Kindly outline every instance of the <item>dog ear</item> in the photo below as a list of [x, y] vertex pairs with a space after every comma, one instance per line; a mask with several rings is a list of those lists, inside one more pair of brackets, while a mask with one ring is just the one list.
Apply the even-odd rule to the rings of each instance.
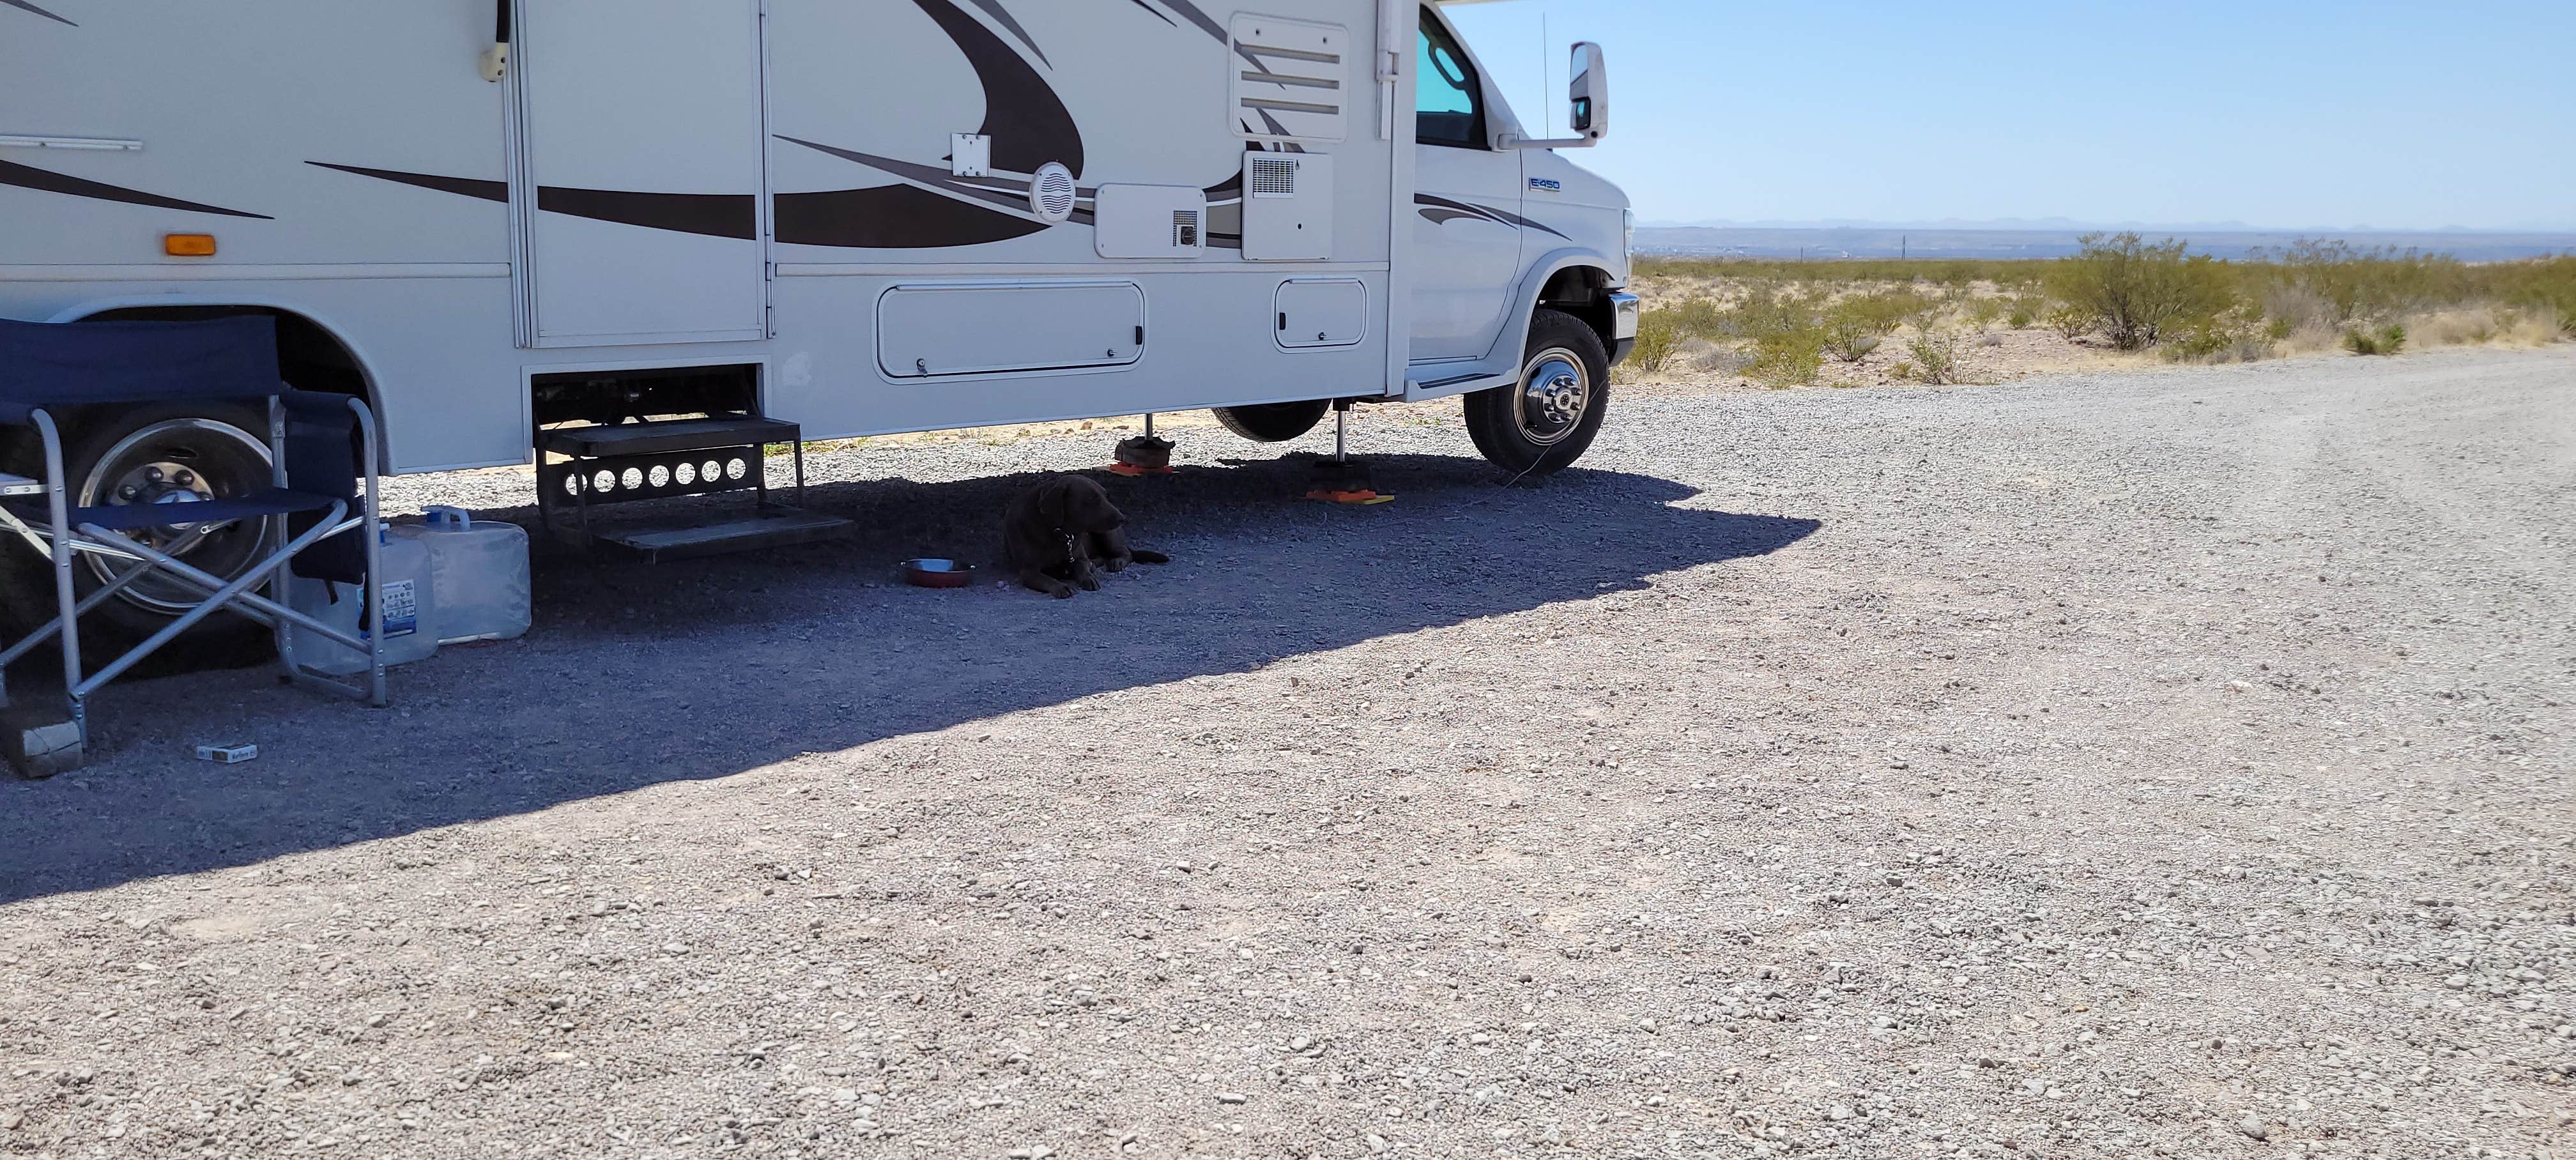
[[1036, 505], [1039, 514], [1053, 526], [1061, 527], [1065, 520], [1069, 487], [1062, 477], [1039, 485]]

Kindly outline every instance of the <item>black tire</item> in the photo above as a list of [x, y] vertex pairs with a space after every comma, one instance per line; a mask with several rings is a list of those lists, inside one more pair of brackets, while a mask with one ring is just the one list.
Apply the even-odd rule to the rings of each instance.
[[1464, 418], [1473, 443], [1488, 460], [1516, 477], [1552, 474], [1576, 461], [1595, 438], [1607, 410], [1609, 359], [1599, 334], [1581, 320], [1557, 310], [1542, 308], [1534, 313], [1518, 383], [1464, 395]]
[[1305, 401], [1233, 407], [1214, 408], [1212, 412], [1221, 424], [1236, 435], [1258, 442], [1277, 443], [1295, 439], [1313, 429], [1330, 410], [1331, 400]]
[[[270, 485], [264, 412], [236, 405], [194, 404], [92, 410], [64, 430], [65, 471], [73, 505], [149, 501], [155, 489], [235, 497]], [[146, 577], [80, 618], [84, 667], [94, 670], [168, 624], [195, 589]], [[256, 663], [274, 654], [269, 630], [241, 617], [220, 611], [143, 662], [135, 672], [146, 675]], [[0, 606], [0, 619], [29, 619], [20, 632], [52, 617], [54, 584], [50, 563], [21, 544], [11, 545], [0, 582], [34, 597]], [[218, 576], [235, 576], [272, 550], [261, 524], [231, 525], [187, 548], [179, 557]], [[75, 593], [84, 597], [107, 580], [102, 558], [85, 554], [74, 562]], [[147, 484], [142, 477], [156, 464], [187, 466], [184, 482], [174, 473]], [[140, 533], [166, 549], [175, 540], [176, 532], [159, 529]], [[136, 493], [113, 499], [129, 479], [142, 485]]]

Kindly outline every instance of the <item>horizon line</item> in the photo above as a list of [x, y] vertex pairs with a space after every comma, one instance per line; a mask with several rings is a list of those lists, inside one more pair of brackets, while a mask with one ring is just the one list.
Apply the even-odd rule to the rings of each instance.
[[2437, 226], [2325, 225], [2275, 226], [2233, 222], [2150, 223], [2146, 222], [2103, 222], [2072, 219], [2009, 219], [1906, 221], [1875, 221], [1840, 219], [1820, 219], [1803, 221], [1702, 219], [1693, 221], [1639, 220], [1639, 229], [1764, 229], [1787, 230], [1913, 230], [1971, 232], [2062, 232], [2103, 230], [2151, 232], [2187, 232], [2350, 235], [2547, 235], [2576, 237], [2576, 224], [2499, 226]]

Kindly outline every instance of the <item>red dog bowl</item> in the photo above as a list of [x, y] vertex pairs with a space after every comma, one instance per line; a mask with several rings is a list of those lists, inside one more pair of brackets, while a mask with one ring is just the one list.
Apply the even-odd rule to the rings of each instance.
[[906, 580], [913, 585], [929, 588], [964, 588], [974, 583], [975, 568], [971, 565], [948, 559], [923, 558], [904, 561], [902, 566]]

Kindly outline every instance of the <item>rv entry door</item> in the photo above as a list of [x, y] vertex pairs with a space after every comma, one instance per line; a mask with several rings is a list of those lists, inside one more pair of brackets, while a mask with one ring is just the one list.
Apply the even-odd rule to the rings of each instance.
[[519, 167], [513, 194], [522, 227], [521, 297], [532, 346], [548, 347], [752, 340], [765, 335], [766, 276], [761, 34], [758, 0], [521, 0], [510, 66], [517, 74]]

